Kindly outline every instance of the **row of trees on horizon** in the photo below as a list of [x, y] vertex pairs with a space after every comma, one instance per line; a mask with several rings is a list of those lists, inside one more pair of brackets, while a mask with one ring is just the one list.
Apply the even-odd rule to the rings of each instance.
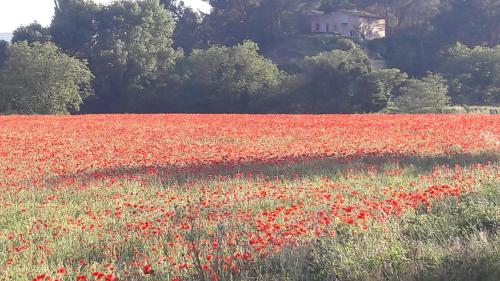
[[[451, 104], [470, 105], [500, 105], [500, 2], [493, 0], [313, 0], [210, 0], [211, 14], [201, 14], [174, 0], [118, 1], [108, 5], [99, 5], [87, 0], [56, 0], [55, 16], [50, 26], [44, 27], [37, 23], [19, 27], [14, 33], [11, 42], [0, 41], [0, 112], [30, 114], [183, 112], [218, 113], [365, 113], [385, 111], [418, 112], [423, 109], [434, 111]], [[333, 48], [286, 64], [277, 64], [276, 55], [286, 57], [286, 52], [279, 53], [284, 43], [307, 32], [307, 11], [318, 8], [327, 12], [339, 9], [360, 9], [384, 16], [388, 23], [388, 38], [368, 41], [325, 35]], [[374, 66], [373, 58], [384, 59], [388, 68]]]

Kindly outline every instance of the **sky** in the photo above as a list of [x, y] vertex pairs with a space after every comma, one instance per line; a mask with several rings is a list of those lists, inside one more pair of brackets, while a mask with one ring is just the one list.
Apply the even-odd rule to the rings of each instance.
[[[0, 0], [0, 33], [10, 33], [21, 25], [26, 25], [36, 21], [45, 26], [50, 24], [54, 11], [54, 0]], [[207, 4], [200, 0], [183, 0], [185, 4], [196, 8], [207, 9]], [[102, 3], [108, 3], [114, 0], [94, 0], [95, 2]]]

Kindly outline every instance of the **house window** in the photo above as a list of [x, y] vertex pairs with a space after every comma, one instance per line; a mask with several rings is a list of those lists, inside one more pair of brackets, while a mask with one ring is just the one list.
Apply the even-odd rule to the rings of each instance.
[[333, 30], [336, 31], [337, 31], [337, 27], [336, 23], [333, 27]]
[[350, 32], [350, 36], [353, 37], [355, 37], [356, 33], [356, 31], [355, 30], [351, 30]]
[[329, 25], [327, 22], [326, 27], [326, 32], [329, 32]]
[[316, 23], [315, 28], [316, 31], [319, 31], [320, 29], [320, 24], [318, 23]]
[[342, 15], [344, 16], [341, 16], [341, 23], [343, 24], [347, 24], [348, 22], [348, 17], [346, 15]]

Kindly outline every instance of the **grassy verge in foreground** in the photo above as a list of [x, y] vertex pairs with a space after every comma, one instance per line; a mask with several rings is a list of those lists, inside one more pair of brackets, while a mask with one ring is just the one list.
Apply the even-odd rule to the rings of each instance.
[[[2, 230], [0, 237], [0, 279], [5, 280], [25, 280], [44, 276], [38, 280], [86, 280], [104, 280], [106, 276], [120, 280], [275, 280], [496, 280], [500, 270], [500, 197], [498, 173], [498, 156], [493, 154], [475, 155], [457, 155], [432, 159], [412, 157], [404, 159], [365, 158], [341, 163], [331, 160], [301, 161], [280, 166], [255, 165], [212, 170], [210, 175], [183, 174], [166, 177], [155, 175], [114, 179], [94, 179], [87, 185], [75, 185], [63, 189], [26, 189], [4, 199], [4, 208], [0, 209], [0, 223]], [[75, 180], [89, 181], [89, 177]]]

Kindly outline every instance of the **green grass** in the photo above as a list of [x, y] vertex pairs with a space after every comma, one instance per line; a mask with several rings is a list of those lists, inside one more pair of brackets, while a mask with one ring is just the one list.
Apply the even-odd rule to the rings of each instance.
[[[188, 214], [188, 207], [203, 199], [200, 190], [219, 191], [217, 200], [229, 193], [243, 197], [247, 192], [256, 193], [262, 190], [293, 190], [294, 197], [278, 199], [266, 198], [237, 202], [229, 201], [218, 209], [233, 212], [240, 208], [252, 207], [255, 214], [263, 210], [303, 202], [314, 212], [321, 207], [311, 195], [320, 195], [325, 179], [348, 188], [344, 195], [349, 202], [349, 192], [354, 190], [366, 196], [382, 195], [384, 189], [397, 190], [421, 190], [433, 184], [452, 184], [469, 181], [475, 191], [456, 198], [446, 198], [435, 201], [430, 209], [422, 207], [380, 224], [374, 222], [367, 230], [340, 223], [335, 224], [335, 236], [311, 238], [309, 242], [295, 247], [286, 247], [277, 253], [257, 258], [254, 262], [241, 265], [239, 274], [221, 271], [221, 280], [370, 280], [497, 280], [500, 275], [500, 181], [497, 155], [458, 155], [433, 158], [385, 158], [369, 157], [350, 161], [310, 160], [284, 165], [269, 165], [255, 163], [230, 169], [215, 167], [207, 174], [180, 174], [161, 177], [149, 177], [145, 182], [120, 180], [113, 185], [101, 182], [92, 182], [88, 188], [80, 189], [74, 186], [64, 190], [40, 189], [34, 188], [10, 195], [6, 200], [17, 203], [0, 209], [0, 228], [3, 233], [24, 233], [32, 245], [49, 247], [53, 251], [49, 255], [33, 247], [16, 255], [5, 250], [15, 244], [24, 244], [19, 236], [9, 241], [0, 235], [0, 280], [27, 280], [40, 273], [50, 273], [64, 266], [73, 272], [62, 280], [73, 280], [77, 273], [87, 273], [104, 269], [107, 263], [112, 263], [120, 280], [168, 280], [179, 275], [188, 280], [210, 280], [195, 268], [181, 272], [159, 271], [153, 275], [145, 276], [130, 264], [136, 259], [134, 252], [141, 252], [156, 256], [173, 254], [178, 261], [191, 261], [183, 250], [173, 251], [162, 244], [173, 240], [171, 233], [146, 239], [137, 231], [127, 231], [127, 224], [153, 220], [162, 217], [161, 212], [124, 208], [121, 219], [101, 215], [108, 209], [112, 211], [125, 203], [162, 207], [175, 212], [174, 221], [179, 221]], [[236, 228], [249, 232], [250, 227], [230, 220], [210, 225], [199, 219], [186, 239], [196, 242], [204, 239], [221, 237], [224, 232]], [[157, 196], [162, 193], [180, 198], [173, 204], [165, 204], [165, 198]], [[12, 256], [19, 263], [14, 267], [4, 266]], [[82, 230], [81, 226], [98, 225], [96, 231]], [[86, 210], [94, 210], [99, 218], [94, 221]], [[54, 229], [59, 229], [63, 234], [52, 240]], [[205, 217], [214, 209], [206, 208], [200, 217]], [[229, 253], [234, 249], [228, 246], [219, 251]], [[484, 168], [478, 168], [476, 163], [483, 163]], [[86, 264], [80, 264], [79, 259], [84, 259]], [[457, 173], [464, 177], [457, 180]], [[79, 225], [70, 222], [80, 220]], [[152, 254], [155, 247], [160, 251]], [[238, 172], [245, 176], [235, 176]]]

